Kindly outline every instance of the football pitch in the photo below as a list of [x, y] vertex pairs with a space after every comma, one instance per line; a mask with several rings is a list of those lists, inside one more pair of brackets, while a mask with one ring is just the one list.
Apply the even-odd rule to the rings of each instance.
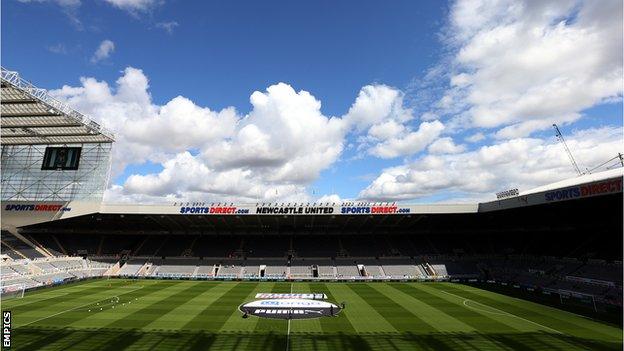
[[[622, 350], [622, 329], [567, 312], [464, 285], [448, 283], [331, 283], [309, 282], [214, 282], [210, 281], [102, 279], [88, 281], [26, 293], [25, 298], [2, 301], [2, 309], [12, 311], [12, 350], [316, 350]], [[346, 303], [346, 308], [338, 316], [304, 320], [286, 320], [264, 319], [253, 316], [243, 319], [238, 309], [240, 304], [255, 300], [255, 294], [263, 292], [325, 293], [332, 303]]]

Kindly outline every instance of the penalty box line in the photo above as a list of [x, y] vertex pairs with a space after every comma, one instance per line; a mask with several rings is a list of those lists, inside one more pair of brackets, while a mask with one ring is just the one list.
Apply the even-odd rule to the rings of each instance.
[[140, 286], [140, 287], [130, 291], [110, 297], [104, 298], [82, 305], [73, 308], [58, 312], [49, 316], [38, 319], [15, 327], [15, 329], [23, 327], [43, 320], [68, 312], [84, 307], [88, 306], [101, 301], [131, 293], [138, 290], [142, 289], [144, 286]]
[[490, 306], [474, 300], [468, 299], [464, 297], [448, 292], [449, 291], [439, 290], [442, 292], [447, 294], [464, 300], [463, 304], [466, 308], [470, 308], [465, 303], [466, 301], [470, 301], [486, 307], [500, 312], [501, 314], [517, 318], [524, 321], [535, 325], [554, 332], [560, 334], [565, 335], [565, 333], [552, 328], [530, 320], [524, 318], [509, 312]]

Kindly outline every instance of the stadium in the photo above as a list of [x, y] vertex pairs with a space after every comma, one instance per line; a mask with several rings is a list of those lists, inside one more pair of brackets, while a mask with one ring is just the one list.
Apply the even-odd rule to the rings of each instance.
[[526, 350], [616, 350], [622, 348], [622, 242], [623, 222], [622, 189], [623, 167], [594, 173], [524, 191], [510, 191], [489, 202], [466, 204], [419, 204], [355, 202], [289, 203], [250, 203], [180, 202], [149, 205], [104, 203], [101, 198], [109, 180], [113, 134], [8, 69], [2, 68], [2, 238], [2, 267], [3, 349], [28, 350], [209, 350], [470, 350], [503, 349]]

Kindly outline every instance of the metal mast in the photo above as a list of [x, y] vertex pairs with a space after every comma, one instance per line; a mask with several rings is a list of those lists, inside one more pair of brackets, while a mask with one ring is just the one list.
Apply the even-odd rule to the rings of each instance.
[[582, 175], [583, 174], [579, 168], [570, 150], [567, 145], [563, 136], [560, 130], [556, 124], [553, 124], [554, 129], [555, 128], [556, 132], [556, 136], [558, 140], [562, 143], [569, 158], [572, 164], [578, 175]]

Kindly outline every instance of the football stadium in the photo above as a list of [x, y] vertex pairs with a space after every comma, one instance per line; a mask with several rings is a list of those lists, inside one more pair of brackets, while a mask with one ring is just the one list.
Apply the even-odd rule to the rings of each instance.
[[622, 167], [584, 175], [528, 190], [503, 192], [489, 202], [454, 204], [415, 204], [375, 202], [267, 203], [179, 202], [145, 205], [101, 202], [110, 174], [114, 134], [51, 96], [11, 70], [2, 68], [1, 96], [2, 196], [1, 276], [3, 323], [3, 349], [22, 350], [526, 350], [622, 350]]

